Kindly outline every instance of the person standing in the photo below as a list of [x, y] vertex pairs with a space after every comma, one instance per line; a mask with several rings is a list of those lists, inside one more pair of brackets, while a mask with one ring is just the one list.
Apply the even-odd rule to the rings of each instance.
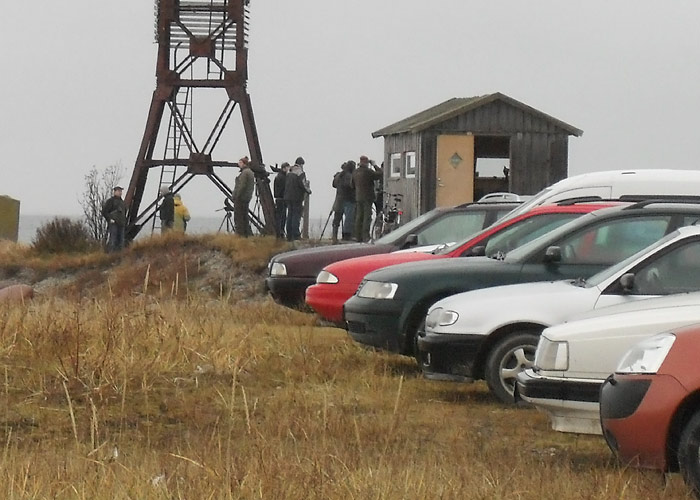
[[334, 214], [332, 226], [332, 241], [334, 244], [338, 242], [338, 233], [342, 221], [343, 225], [342, 234], [342, 240], [349, 240], [351, 235], [354, 218], [355, 192], [352, 183], [352, 174], [356, 164], [352, 161], [342, 163], [341, 170], [334, 175], [332, 186], [336, 189], [336, 195], [333, 207]]
[[285, 236], [285, 230], [287, 214], [287, 210], [286, 203], [284, 198], [286, 182], [286, 177], [290, 166], [288, 162], [284, 162], [277, 171], [274, 181], [273, 189], [274, 193], [275, 207], [276, 237], [283, 239]]
[[363, 155], [360, 159], [359, 165], [352, 174], [352, 179], [355, 190], [355, 220], [353, 237], [358, 241], [363, 242], [369, 241], [370, 237], [370, 227], [372, 211], [372, 205], [375, 200], [374, 182], [383, 176], [383, 170], [373, 163], [373, 171], [370, 167], [370, 161], [368, 157]]
[[174, 202], [174, 219], [173, 230], [184, 233], [186, 230], [187, 224], [191, 218], [188, 210], [182, 201], [180, 193], [173, 196]]
[[107, 199], [103, 204], [101, 213], [108, 223], [108, 238], [106, 247], [106, 251], [109, 253], [118, 251], [124, 248], [125, 242], [126, 210], [126, 205], [122, 198], [123, 187], [116, 185], [113, 189], [113, 196]]
[[234, 209], [233, 213], [234, 219], [234, 233], [245, 238], [252, 235], [249, 220], [249, 204], [253, 196], [255, 185], [255, 176], [250, 167], [250, 162], [249, 157], [245, 156], [238, 160], [238, 165], [241, 170], [236, 180], [232, 196], [234, 204]]
[[286, 224], [286, 237], [288, 241], [299, 240], [301, 237], [300, 226], [303, 210], [303, 205], [306, 194], [311, 194], [303, 167], [305, 162], [302, 157], [298, 157], [286, 176], [284, 199], [288, 210]]
[[160, 193], [163, 197], [159, 211], [161, 223], [161, 233], [165, 233], [169, 231], [173, 228], [174, 220], [174, 198], [170, 187], [165, 186], [160, 187]]

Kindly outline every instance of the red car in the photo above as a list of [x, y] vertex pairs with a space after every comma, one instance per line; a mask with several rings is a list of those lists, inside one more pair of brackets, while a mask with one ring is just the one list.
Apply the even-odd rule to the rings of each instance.
[[615, 202], [564, 202], [558, 204], [539, 207], [499, 224], [495, 224], [474, 236], [455, 244], [439, 248], [431, 253], [415, 252], [395, 252], [387, 254], [364, 256], [336, 262], [325, 267], [319, 274], [315, 284], [306, 289], [306, 303], [323, 318], [337, 324], [342, 324], [343, 316], [343, 304], [354, 294], [365, 275], [372, 271], [395, 264], [436, 259], [505, 253], [582, 215], [601, 208], [612, 206]]
[[680, 471], [686, 482], [700, 499], [700, 364], [700, 325], [693, 325], [646, 339], [628, 351], [621, 361], [615, 374], [608, 378], [601, 388], [600, 399], [601, 422], [604, 436], [609, 446], [621, 461], [639, 467], [657, 469], [665, 472]]

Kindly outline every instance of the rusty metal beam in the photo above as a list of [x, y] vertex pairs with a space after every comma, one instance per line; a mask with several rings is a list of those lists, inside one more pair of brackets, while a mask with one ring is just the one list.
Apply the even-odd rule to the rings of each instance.
[[[185, 172], [172, 185], [180, 190], [194, 175], [205, 175], [230, 199], [232, 191], [221, 178], [214, 173], [215, 168], [237, 166], [237, 159], [215, 158], [215, 149], [236, 106], [240, 109], [250, 157], [255, 166], [263, 166], [263, 159], [249, 95], [247, 91], [248, 67], [247, 35], [249, 23], [248, 0], [157, 0], [156, 38], [158, 45], [158, 56], [156, 64], [156, 88], [153, 94], [145, 129], [125, 200], [128, 208], [128, 236], [133, 239], [144, 224], [154, 216], [159, 197], [144, 210], [140, 212], [150, 168], [161, 167], [185, 168]], [[187, 114], [187, 108], [181, 109], [177, 100], [180, 89], [225, 90], [228, 101], [211, 131], [204, 135], [204, 149], [198, 150]], [[256, 171], [256, 186], [264, 221], [252, 214], [253, 224], [263, 233], [274, 234], [274, 202], [270, 188], [270, 182], [263, 168]], [[167, 133], [176, 133], [177, 144], [184, 144], [189, 152], [187, 157], [181, 156], [179, 150], [168, 155], [167, 148], [162, 159], [153, 157], [166, 108], [170, 113], [173, 125]], [[186, 78], [185, 72], [194, 70], [197, 59], [208, 61], [206, 75]], [[228, 68], [224, 63], [224, 55], [229, 53], [234, 56], [235, 68]], [[181, 63], [173, 65], [172, 61], [181, 49], [186, 51], [186, 57]]]

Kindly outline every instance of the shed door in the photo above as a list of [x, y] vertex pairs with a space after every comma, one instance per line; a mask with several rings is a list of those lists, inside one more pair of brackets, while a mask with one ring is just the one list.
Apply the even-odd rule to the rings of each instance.
[[437, 207], [456, 205], [473, 201], [474, 191], [474, 135], [440, 135], [437, 139], [437, 162], [436, 203]]

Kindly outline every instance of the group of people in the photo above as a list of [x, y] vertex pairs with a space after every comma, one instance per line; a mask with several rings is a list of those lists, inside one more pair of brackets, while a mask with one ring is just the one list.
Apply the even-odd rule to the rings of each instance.
[[332, 239], [333, 243], [338, 243], [338, 233], [342, 224], [341, 240], [348, 241], [352, 239], [361, 242], [370, 241], [370, 229], [372, 213], [372, 205], [379, 203], [376, 209], [378, 214], [382, 209], [381, 202], [382, 187], [377, 188], [377, 184], [381, 184], [383, 177], [383, 169], [363, 154], [357, 164], [352, 160], [343, 163], [340, 171], [335, 174], [331, 185], [337, 190], [333, 206]]
[[[107, 237], [106, 252], [117, 252], [125, 247], [125, 232], [127, 220], [127, 214], [126, 205], [122, 197], [123, 191], [122, 186], [114, 186], [113, 195], [104, 202], [101, 209], [101, 214], [107, 222]], [[159, 213], [161, 224], [161, 232], [165, 233], [172, 230], [182, 232], [186, 231], [187, 224], [191, 218], [188, 210], [182, 201], [180, 194], [172, 192], [169, 187], [165, 186], [159, 191], [162, 198]]]
[[305, 160], [299, 156], [291, 166], [286, 161], [278, 168], [273, 168], [277, 172], [273, 185], [273, 192], [275, 203], [276, 236], [281, 239], [285, 238], [289, 241], [299, 240], [301, 236], [300, 226], [302, 217], [305, 197], [311, 194], [310, 185], [304, 170]]

